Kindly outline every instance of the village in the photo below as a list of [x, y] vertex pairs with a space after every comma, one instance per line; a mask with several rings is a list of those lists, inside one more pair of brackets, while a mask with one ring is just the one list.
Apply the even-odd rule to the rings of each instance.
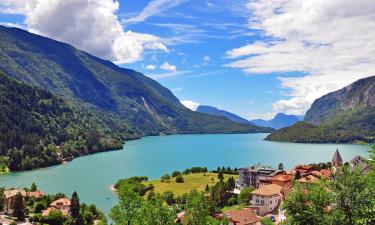
[[[298, 165], [293, 169], [285, 171], [281, 163], [278, 169], [258, 164], [239, 169], [239, 178], [236, 182], [236, 189], [233, 191], [239, 195], [244, 188], [250, 188], [255, 189], [251, 192], [252, 196], [251, 205], [239, 210], [234, 210], [228, 211], [221, 215], [226, 217], [229, 221], [229, 225], [260, 225], [262, 218], [266, 218], [274, 224], [281, 224], [287, 220], [287, 216], [281, 206], [287, 195], [294, 187], [294, 182], [298, 182], [302, 188], [308, 183], [312, 182], [316, 182], [322, 179], [332, 179], [332, 176], [340, 166], [344, 163], [338, 149], [332, 158], [331, 162], [318, 164], [306, 165]], [[371, 168], [363, 157], [359, 156], [355, 156], [349, 163], [352, 170], [358, 170], [363, 174], [370, 172]]]
[[[238, 169], [239, 178], [235, 180], [235, 187], [232, 191], [232, 194], [239, 195], [245, 190], [251, 190], [251, 199], [250, 204], [246, 205], [240, 209], [235, 209], [227, 210], [213, 217], [224, 218], [228, 221], [229, 225], [263, 225], [265, 220], [270, 221], [274, 224], [283, 224], [288, 218], [282, 205], [290, 191], [292, 191], [297, 182], [302, 188], [309, 183], [316, 182], [323, 179], [331, 179], [338, 168], [344, 164], [344, 162], [338, 150], [336, 150], [331, 161], [332, 162], [306, 165], [296, 165], [293, 169], [285, 170], [281, 162], [276, 170], [270, 166], [257, 164], [247, 167]], [[4, 202], [4, 206], [1, 211], [0, 224], [4, 225], [27, 224], [55, 224], [54, 221], [60, 217], [65, 219], [73, 217], [74, 211], [77, 205], [77, 193], [73, 194], [72, 198], [68, 198], [63, 194], [59, 194], [52, 196], [46, 195], [42, 192], [33, 183], [32, 188], [3, 190]], [[345, 163], [350, 165], [350, 169], [360, 171], [360, 173], [365, 174], [371, 171], [366, 159], [360, 156], [356, 156], [349, 162]], [[88, 219], [87, 223], [82, 224], [91, 224], [95, 221], [97, 222], [104, 218], [101, 214], [97, 213], [95, 209], [93, 218]], [[183, 224], [185, 212], [181, 211], [177, 215], [175, 222]]]

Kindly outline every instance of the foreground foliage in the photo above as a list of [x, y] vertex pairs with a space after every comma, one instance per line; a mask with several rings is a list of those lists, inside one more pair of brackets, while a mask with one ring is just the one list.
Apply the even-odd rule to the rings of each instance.
[[372, 166], [373, 171], [365, 175], [365, 176], [358, 171], [353, 171], [350, 166], [345, 165], [338, 169], [332, 180], [326, 180], [316, 183], [309, 183], [304, 188], [297, 184], [292, 192], [288, 194], [285, 202], [282, 207], [286, 210], [289, 224], [297, 225], [312, 224], [324, 224], [331, 225], [345, 224], [349, 225], [360, 224], [375, 224], [375, 148], [373, 147], [371, 151], [371, 159], [368, 163]]

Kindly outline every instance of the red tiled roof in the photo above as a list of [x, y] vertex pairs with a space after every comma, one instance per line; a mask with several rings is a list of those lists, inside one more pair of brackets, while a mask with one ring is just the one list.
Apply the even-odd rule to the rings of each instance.
[[280, 181], [284, 182], [293, 180], [292, 179], [292, 176], [290, 175], [278, 174], [280, 175], [278, 175], [271, 177], [271, 181]]
[[252, 209], [246, 208], [245, 209], [239, 210], [235, 210], [229, 211], [223, 214], [228, 218], [228, 220], [236, 223], [236, 225], [245, 225], [252, 224], [260, 222], [260, 218], [256, 216]]
[[254, 194], [264, 196], [270, 196], [280, 194], [282, 189], [279, 185], [273, 184], [268, 184], [270, 185], [265, 185], [253, 191], [252, 194]]
[[44, 193], [40, 191], [36, 191], [32, 192], [27, 192], [27, 195], [30, 197], [39, 198], [43, 197]]
[[59, 205], [70, 206], [71, 202], [70, 203], [70, 199], [66, 198], [61, 198], [55, 201], [50, 204], [51, 207], [55, 207]]
[[48, 207], [47, 209], [42, 211], [42, 216], [47, 216], [54, 210], [60, 211], [64, 216], [68, 216], [69, 214], [69, 210], [63, 210], [57, 209], [53, 207]]
[[321, 173], [323, 177], [328, 178], [331, 176], [331, 171], [327, 169], [323, 169], [319, 171], [321, 172], [319, 173]]

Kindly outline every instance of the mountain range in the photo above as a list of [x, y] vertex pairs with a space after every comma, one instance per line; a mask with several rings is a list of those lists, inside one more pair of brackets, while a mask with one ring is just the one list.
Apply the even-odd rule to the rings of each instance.
[[306, 114], [303, 122], [300, 122], [292, 126], [279, 130], [269, 135], [266, 139], [273, 141], [300, 142], [312, 142], [316, 143], [339, 142], [343, 143], [360, 141], [369, 142], [375, 142], [375, 76], [371, 76], [357, 81], [337, 91], [332, 92], [317, 99], [314, 102]]
[[[235, 123], [226, 118], [192, 111], [182, 105], [172, 92], [155, 81], [136, 71], [119, 67], [109, 61], [104, 60], [77, 49], [70, 45], [16, 28], [0, 27], [0, 71], [1, 75], [0, 98], [1, 133], [4, 134], [0, 140], [0, 156], [9, 159], [9, 167], [13, 170], [21, 170], [50, 165], [60, 162], [62, 157], [79, 156], [109, 149], [121, 148], [124, 140], [137, 138], [147, 135], [200, 133], [238, 133], [269, 132], [273, 129], [260, 127], [250, 124], [243, 124]], [[56, 146], [61, 147], [56, 157]]]
[[250, 122], [255, 125], [263, 127], [271, 127], [278, 130], [279, 129], [290, 126], [302, 120], [300, 116], [293, 115], [289, 115], [282, 113], [277, 113], [274, 118], [269, 120], [258, 119], [252, 120]]
[[248, 124], [252, 124], [261, 127], [270, 127], [274, 129], [280, 129], [285, 127], [290, 126], [302, 120], [303, 119], [299, 116], [293, 115], [287, 115], [282, 113], [278, 113], [273, 119], [269, 120], [258, 119], [250, 120], [250, 121], [235, 114], [224, 110], [219, 109], [215, 107], [203, 105], [201, 105], [195, 110], [198, 112], [214, 115], [218, 116], [222, 116], [227, 118], [232, 121], [237, 123]]

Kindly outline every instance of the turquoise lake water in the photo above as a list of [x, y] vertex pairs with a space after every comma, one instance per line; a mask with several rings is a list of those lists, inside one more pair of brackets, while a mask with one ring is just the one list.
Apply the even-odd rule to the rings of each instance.
[[255, 163], [260, 163], [277, 167], [278, 163], [282, 162], [286, 168], [290, 168], [297, 164], [303, 163], [322, 162], [330, 161], [336, 148], [340, 150], [343, 160], [348, 161], [356, 155], [368, 156], [368, 147], [359, 145], [329, 144], [299, 144], [270, 142], [262, 140], [268, 134], [232, 134], [230, 135], [184, 135], [149, 137], [138, 140], [127, 142], [122, 150], [96, 154], [75, 159], [71, 163], [25, 172], [12, 173], [0, 176], [0, 186], [13, 187], [29, 187], [32, 182], [36, 182], [40, 189], [47, 193], [64, 192], [70, 196], [74, 190], [78, 191], [81, 201], [88, 203], [94, 203], [107, 213], [117, 200], [115, 193], [110, 190], [110, 186], [114, 184], [118, 179], [139, 175], [144, 175], [152, 179], [158, 178], [164, 174], [194, 166], [205, 166], [212, 170], [220, 166], [242, 167]]

